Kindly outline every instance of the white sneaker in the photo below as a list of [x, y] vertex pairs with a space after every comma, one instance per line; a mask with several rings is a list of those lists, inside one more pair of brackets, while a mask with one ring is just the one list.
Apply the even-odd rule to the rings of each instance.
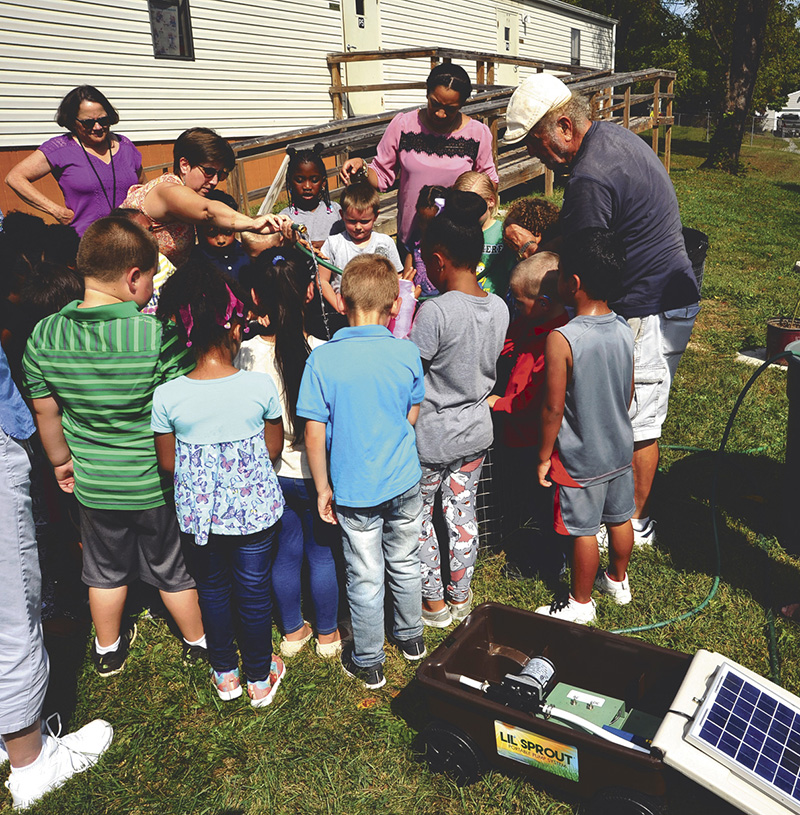
[[634, 528], [634, 546], [653, 546], [656, 544], [655, 521], [650, 520], [644, 530], [638, 531]]
[[607, 526], [605, 524], [601, 524], [599, 532], [596, 534], [596, 538], [599, 550], [603, 551], [608, 549], [609, 541], [609, 535]]
[[[48, 717], [46, 721], [42, 719], [41, 728], [42, 735], [50, 734], [56, 736], [60, 735], [61, 725], [60, 714], [57, 712]], [[0, 737], [0, 768], [9, 760], [9, 755], [2, 737]], [[53, 733], [49, 723], [55, 720], [57, 721], [58, 729], [59, 733]]]
[[604, 594], [611, 596], [618, 605], [624, 605], [630, 603], [632, 598], [627, 572], [621, 582], [613, 579], [609, 577], [606, 571], [601, 569], [598, 573], [594, 585], [596, 589]]
[[[655, 521], [650, 520], [644, 530], [638, 531], [634, 528], [633, 530], [635, 546], [653, 546], [656, 544]], [[603, 524], [596, 536], [598, 547], [601, 551], [607, 550], [609, 545], [609, 535], [607, 526]]]
[[12, 771], [6, 784], [12, 796], [14, 809], [23, 809], [29, 807], [48, 792], [62, 785], [72, 776], [87, 769], [96, 763], [103, 752], [110, 746], [113, 736], [113, 729], [109, 723], [99, 719], [91, 722], [75, 732], [59, 738], [48, 735], [43, 736], [42, 751], [34, 763], [25, 768]]
[[552, 618], [558, 619], [580, 624], [586, 624], [594, 621], [596, 617], [596, 604], [593, 599], [584, 604], [576, 602], [570, 594], [567, 600], [556, 600], [550, 605], [542, 606], [536, 609], [536, 613], [548, 616]]

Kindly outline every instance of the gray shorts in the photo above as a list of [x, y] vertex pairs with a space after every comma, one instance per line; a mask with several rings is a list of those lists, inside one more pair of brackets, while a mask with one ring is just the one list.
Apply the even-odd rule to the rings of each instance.
[[3, 520], [0, 530], [0, 572], [3, 581], [2, 600], [0, 604], [0, 734], [15, 733], [35, 723], [40, 716], [48, 682], [48, 658], [44, 647], [41, 622], [41, 580], [30, 493], [30, 463], [26, 444], [8, 436], [0, 427], [0, 516]]
[[698, 304], [638, 318], [629, 318], [628, 322], [634, 334], [634, 397], [629, 411], [634, 432], [634, 442], [659, 439], [667, 413], [670, 388], [682, 355], [688, 344], [699, 309]]
[[579, 536], [595, 535], [599, 531], [601, 523], [608, 524], [623, 523], [631, 518], [635, 509], [633, 471], [630, 469], [608, 481], [579, 488], [557, 485], [555, 503], [555, 531], [562, 535]]
[[129, 585], [137, 579], [162, 591], [173, 592], [194, 588], [196, 584], [187, 572], [181, 548], [181, 542], [174, 505], [170, 503], [160, 507], [142, 510], [111, 510], [88, 508], [79, 504], [80, 527], [83, 550], [82, 582], [91, 587], [110, 589]]

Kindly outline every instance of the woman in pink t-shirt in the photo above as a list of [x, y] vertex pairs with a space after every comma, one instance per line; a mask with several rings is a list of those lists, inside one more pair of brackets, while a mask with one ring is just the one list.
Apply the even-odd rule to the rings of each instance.
[[375, 160], [369, 166], [363, 158], [349, 159], [342, 167], [340, 179], [347, 186], [351, 177], [366, 167], [370, 183], [380, 191], [387, 190], [398, 179], [398, 237], [405, 245], [411, 232], [417, 198], [423, 185], [451, 186], [459, 175], [469, 170], [485, 173], [497, 184], [498, 176], [492, 153], [492, 134], [486, 126], [462, 113], [461, 108], [472, 93], [472, 84], [464, 68], [450, 63], [441, 63], [433, 68], [427, 79], [427, 107], [399, 114], [390, 123], [378, 146]]

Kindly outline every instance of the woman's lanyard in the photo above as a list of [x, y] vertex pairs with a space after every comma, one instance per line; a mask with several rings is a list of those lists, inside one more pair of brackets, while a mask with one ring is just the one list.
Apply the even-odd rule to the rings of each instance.
[[106, 200], [109, 207], [109, 212], [114, 209], [116, 198], [116, 178], [113, 157], [113, 148], [110, 132], [108, 138], [109, 148], [110, 164], [112, 173], [113, 185], [112, 198], [109, 200], [106, 189], [96, 169], [92, 163], [89, 155], [85, 147], [79, 138], [77, 140], [81, 147], [87, 159], [89, 165], [96, 177], [101, 190]]

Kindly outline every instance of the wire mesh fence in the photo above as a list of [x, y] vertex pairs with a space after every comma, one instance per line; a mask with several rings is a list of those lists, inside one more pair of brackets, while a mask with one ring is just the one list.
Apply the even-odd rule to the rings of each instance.
[[[753, 144], [756, 136], [767, 134], [785, 138], [800, 137], [800, 115], [792, 114], [770, 113], [747, 117], [745, 143]], [[696, 113], [687, 113], [679, 112], [674, 115], [675, 126], [691, 127], [705, 130], [706, 136], [706, 141], [709, 141], [720, 118], [718, 114], [708, 111]]]

